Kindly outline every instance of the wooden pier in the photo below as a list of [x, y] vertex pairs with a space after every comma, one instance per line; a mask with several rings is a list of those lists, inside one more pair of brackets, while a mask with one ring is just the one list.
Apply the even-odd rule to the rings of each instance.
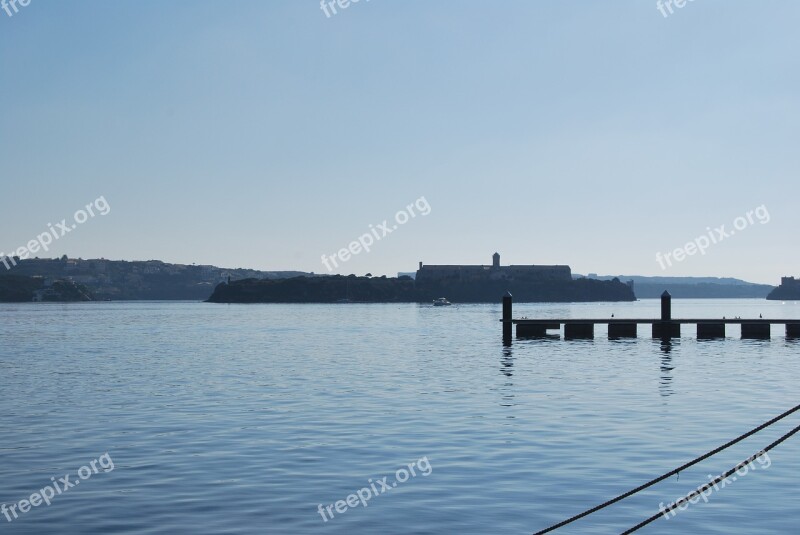
[[740, 318], [728, 319], [673, 319], [671, 313], [671, 295], [666, 290], [661, 297], [661, 318], [649, 319], [513, 319], [513, 303], [511, 294], [507, 292], [503, 299], [503, 339], [507, 342], [511, 341], [513, 325], [516, 325], [516, 334], [518, 338], [548, 336], [548, 331], [560, 331], [563, 324], [565, 339], [594, 339], [594, 325], [608, 325], [608, 339], [638, 338], [638, 325], [650, 325], [652, 329], [652, 337], [660, 339], [681, 338], [681, 325], [692, 324], [697, 326], [697, 339], [714, 339], [725, 338], [727, 325], [733, 324], [741, 325], [741, 339], [770, 339], [772, 325], [785, 325], [786, 338], [800, 339], [800, 320], [776, 319], [744, 319]]

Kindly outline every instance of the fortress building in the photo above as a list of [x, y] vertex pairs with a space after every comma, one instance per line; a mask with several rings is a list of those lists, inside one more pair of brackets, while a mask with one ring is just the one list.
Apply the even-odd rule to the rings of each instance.
[[784, 300], [782, 301], [790, 300], [795, 301], [800, 300], [800, 280], [792, 276], [790, 277], [781, 277], [781, 285], [774, 289], [767, 297], [768, 300]]
[[500, 280], [533, 282], [546, 281], [572, 281], [571, 267], [564, 265], [522, 265], [500, 266], [500, 254], [494, 252], [491, 265], [425, 265], [421, 261], [416, 276], [416, 282], [432, 282], [448, 280], [457, 281], [485, 281]]

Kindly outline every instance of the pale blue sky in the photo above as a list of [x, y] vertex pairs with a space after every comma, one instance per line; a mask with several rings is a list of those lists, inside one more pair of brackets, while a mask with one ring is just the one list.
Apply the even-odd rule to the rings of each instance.
[[[800, 165], [800, 33], [800, 3], [792, 1], [697, 0], [664, 19], [653, 1], [499, 1], [363, 0], [327, 19], [315, 0], [255, 1], [69, 1], [33, 0], [12, 17], [0, 10], [0, 252], [10, 252], [102, 194], [113, 209], [107, 216], [94, 218], [54, 244], [52, 255], [208, 263], [225, 266], [326, 272], [319, 257], [335, 252], [423, 195], [432, 213], [414, 219], [346, 263], [336, 272], [388, 274], [415, 269], [419, 259], [429, 263], [489, 263], [496, 249], [506, 264], [560, 263], [579, 273], [728, 276], [776, 284], [782, 275], [800, 275], [797, 175]], [[654, 256], [671, 250], [762, 205], [768, 207], [770, 222], [753, 226], [663, 271]]]

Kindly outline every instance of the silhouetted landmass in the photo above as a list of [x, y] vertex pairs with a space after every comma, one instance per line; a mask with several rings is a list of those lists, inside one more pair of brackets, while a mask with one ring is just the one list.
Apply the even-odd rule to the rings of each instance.
[[[101, 259], [82, 260], [63, 257], [59, 259], [33, 259], [23, 260], [15, 259], [16, 265], [6, 258], [11, 268], [7, 274], [26, 276], [41, 276], [48, 283], [57, 280], [69, 280], [87, 287], [96, 300], [205, 300], [212, 294], [214, 287], [222, 281], [250, 278], [269, 278], [292, 277], [305, 274], [299, 271], [281, 272], [268, 272], [245, 269], [229, 269], [206, 265], [191, 265], [171, 264], [158, 261], [116, 261]], [[0, 263], [0, 271], [5, 271], [6, 267]]]
[[33, 277], [13, 275], [0, 275], [0, 302], [29, 302], [33, 301], [50, 302], [64, 302], [87, 301], [93, 300], [90, 290], [86, 286], [67, 280], [46, 281], [44, 277]]
[[634, 301], [635, 297], [631, 288], [619, 281], [602, 281], [583, 279], [572, 281], [470, 281], [444, 280], [421, 283], [408, 277], [394, 278], [375, 278], [337, 275], [317, 277], [301, 277], [279, 280], [244, 280], [219, 284], [208, 301], [216, 303], [330, 303], [345, 301], [372, 303], [411, 302], [429, 303], [436, 298], [444, 296], [454, 303], [496, 303], [506, 291], [511, 291], [516, 302], [578, 302], [601, 301]]
[[[764, 298], [775, 288], [771, 285], [755, 284], [733, 278], [693, 277], [655, 277], [633, 276], [618, 276], [624, 280], [630, 280], [634, 282], [634, 290], [638, 299], [659, 298], [663, 291], [668, 288], [671, 295], [676, 298]], [[611, 280], [614, 276], [603, 276], [589, 275], [590, 278], [601, 280]]]
[[774, 289], [767, 297], [768, 300], [795, 301], [800, 300], [800, 280], [796, 279], [793, 277], [782, 277], [781, 285]]
[[263, 280], [249, 279], [219, 284], [208, 301], [222, 303], [331, 303], [343, 300], [362, 302], [415, 302], [414, 281], [409, 278], [376, 278], [336, 275], [334, 276], [308, 277], [303, 276], [279, 280]]

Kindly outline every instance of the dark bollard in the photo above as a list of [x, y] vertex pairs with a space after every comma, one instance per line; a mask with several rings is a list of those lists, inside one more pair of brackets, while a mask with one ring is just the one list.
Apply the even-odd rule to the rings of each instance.
[[503, 310], [503, 315], [502, 319], [503, 325], [503, 338], [504, 342], [510, 342], [512, 338], [512, 330], [513, 326], [512, 321], [512, 296], [508, 290], [502, 298]]
[[665, 290], [661, 296], [661, 321], [653, 323], [653, 337], [662, 339], [679, 338], [680, 336], [680, 324], [671, 321], [671, 296], [669, 292]]
[[671, 294], [665, 290], [661, 296], [661, 321], [671, 321]]

